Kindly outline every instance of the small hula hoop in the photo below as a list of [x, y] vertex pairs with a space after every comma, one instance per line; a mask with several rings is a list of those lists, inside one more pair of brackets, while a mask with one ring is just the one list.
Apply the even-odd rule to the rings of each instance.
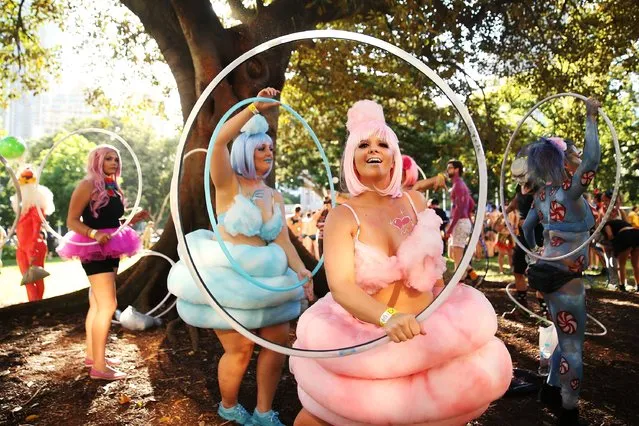
[[14, 185], [16, 190], [17, 202], [17, 210], [15, 218], [13, 223], [10, 229], [8, 230], [7, 235], [4, 241], [0, 243], [0, 251], [8, 241], [9, 242], [15, 233], [22, 211], [22, 194], [19, 182], [17, 177], [13, 170], [8, 163], [8, 161], [0, 154], [0, 161], [5, 167]]
[[[169, 262], [172, 268], [176, 263], [169, 257], [163, 253], [152, 250], [144, 250], [140, 253], [141, 257], [148, 256], [155, 256], [163, 258]], [[168, 292], [162, 301], [157, 304], [154, 308], [150, 310], [145, 314], [150, 316], [156, 311], [168, 300], [172, 293]], [[177, 303], [177, 298], [170, 306], [161, 313], [152, 317], [156, 318], [160, 318], [172, 309]], [[110, 321], [114, 324], [120, 324], [120, 322], [116, 320]]]
[[[479, 172], [480, 184], [476, 224], [484, 220], [487, 195], [487, 165], [478, 132], [467, 109], [444, 80], [425, 64], [405, 51], [387, 42], [363, 34], [338, 30], [314, 30], [288, 34], [263, 43], [242, 54], [223, 69], [203, 91], [186, 120], [178, 145], [171, 186], [171, 212], [178, 240], [178, 246], [182, 245], [185, 255], [183, 260], [196, 284], [211, 307], [239, 333], [260, 346], [285, 355], [312, 358], [329, 358], [345, 356], [365, 351], [389, 342], [389, 338], [385, 335], [364, 344], [332, 350], [295, 349], [275, 344], [253, 333], [247, 329], [226, 311], [217, 301], [209, 289], [205, 285], [194, 264], [183, 230], [179, 207], [179, 184], [182, 168], [181, 158], [188, 137], [195, 120], [211, 92], [239, 65], [254, 56], [282, 44], [311, 39], [335, 39], [348, 40], [367, 44], [384, 50], [403, 60], [417, 69], [437, 85], [451, 102], [460, 115], [468, 130], [476, 154]], [[425, 321], [451, 295], [471, 261], [473, 252], [467, 249], [457, 269], [448, 284], [426, 309], [417, 316], [417, 321]], [[474, 226], [469, 245], [473, 248], [477, 244], [481, 231], [480, 227]]]
[[[115, 133], [108, 130], [97, 128], [83, 128], [70, 133], [55, 143], [48, 152], [42, 161], [36, 175], [36, 179], [39, 186], [40, 177], [48, 159], [55, 149], [62, 143], [72, 136], [77, 134], [94, 133], [101, 133], [112, 137], [122, 143], [132, 156], [137, 170], [138, 182], [138, 186], [137, 197], [131, 212], [123, 224], [115, 231], [110, 236], [114, 236], [129, 224], [138, 210], [142, 192], [142, 177], [141, 168], [137, 157], [128, 143], [121, 137]], [[67, 243], [79, 246], [89, 246], [98, 244], [98, 241], [86, 242], [76, 242], [65, 238], [52, 228], [40, 210], [36, 210], [43, 224], [48, 231], [57, 238]]]
[[[604, 216], [599, 225], [589, 238], [585, 239], [582, 244], [570, 252], [559, 256], [551, 257], [547, 257], [541, 256], [525, 247], [523, 243], [518, 240], [510, 222], [506, 216], [504, 217], [507, 228], [509, 232], [519, 247], [532, 258], [545, 261], [558, 261], [569, 257], [576, 254], [590, 243], [597, 235], [605, 225], [608, 218], [614, 207], [614, 203], [611, 202], [608, 207]], [[548, 97], [535, 104], [520, 121], [517, 126], [509, 141], [503, 158], [500, 179], [500, 202], [503, 211], [506, 211], [504, 185], [507, 159], [513, 142], [524, 122], [539, 106], [548, 101], [560, 97], [568, 96], [576, 98], [585, 102], [589, 99], [582, 95], [573, 93], [560, 93]], [[611, 133], [615, 150], [617, 167], [615, 177], [615, 183], [613, 189], [612, 200], [616, 199], [620, 183], [621, 157], [621, 153], [617, 135], [614, 126], [603, 110], [599, 108], [598, 113], [605, 121]]]
[[[225, 113], [219, 121], [212, 135], [210, 144], [207, 150], [204, 172], [205, 197], [208, 215], [216, 238], [223, 252], [233, 269], [241, 276], [254, 285], [265, 290], [276, 292], [285, 292], [293, 290], [305, 284], [309, 281], [308, 277], [289, 286], [280, 288], [267, 285], [256, 279], [246, 272], [236, 261], [228, 249], [219, 231], [218, 226], [213, 209], [213, 203], [211, 195], [211, 180], [210, 178], [212, 155], [215, 142], [223, 125], [234, 112], [245, 105], [256, 101], [263, 102], [277, 103], [299, 120], [308, 132], [315, 143], [320, 153], [327, 175], [330, 189], [332, 206], [335, 207], [335, 194], [329, 162], [319, 140], [314, 132], [303, 118], [291, 107], [274, 99], [258, 97], [253, 97], [238, 102]], [[322, 255], [312, 273], [314, 277], [324, 263], [324, 256]]]
[[[531, 316], [543, 322], [548, 325], [553, 325], [553, 322], [533, 312], [516, 300], [516, 298], [512, 295], [510, 290], [514, 284], [513, 281], [506, 286], [505, 290], [508, 296], [513, 303], [518, 307], [527, 313]], [[589, 332], [585, 332], [585, 335], [592, 336], [605, 336], [607, 333], [607, 328], [599, 321], [590, 314], [586, 314], [588, 318], [597, 324], [603, 331], [598, 333]]]

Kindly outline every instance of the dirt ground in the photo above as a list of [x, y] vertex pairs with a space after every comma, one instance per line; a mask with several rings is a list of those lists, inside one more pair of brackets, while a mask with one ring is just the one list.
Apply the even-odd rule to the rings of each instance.
[[[165, 327], [149, 331], [133, 333], [114, 326], [109, 345], [109, 353], [120, 357], [130, 378], [124, 381], [109, 383], [90, 380], [83, 365], [83, 317], [79, 315], [52, 315], [41, 318], [15, 318], [0, 325], [0, 424], [77, 425], [229, 425], [215, 415], [220, 398], [216, 381], [216, 362], [221, 353], [221, 347], [212, 332], [200, 330], [200, 351], [193, 353], [186, 328], [178, 327], [174, 343], [167, 338]], [[608, 336], [587, 338], [585, 348], [585, 375], [582, 396], [582, 412], [591, 425], [639, 425], [637, 381], [639, 374], [637, 327], [639, 323], [639, 295], [595, 289], [588, 292], [588, 311], [607, 326]], [[483, 416], [470, 424], [476, 425], [553, 425], [556, 417], [536, 402], [534, 394], [523, 396], [502, 398], [494, 403]], [[538, 364], [537, 325], [533, 320], [523, 318], [521, 322], [503, 319], [499, 316], [499, 337], [505, 342], [517, 367], [536, 370]], [[276, 397], [275, 407], [284, 423], [290, 426], [300, 408], [294, 379], [286, 367]], [[512, 307], [504, 291], [504, 283], [486, 281], [482, 289], [493, 304], [498, 315]], [[240, 400], [251, 412], [255, 404], [255, 366], [253, 360], [242, 387]]]

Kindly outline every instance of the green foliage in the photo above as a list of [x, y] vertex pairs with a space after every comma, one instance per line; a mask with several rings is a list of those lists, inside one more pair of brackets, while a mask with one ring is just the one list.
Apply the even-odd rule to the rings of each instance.
[[34, 0], [27, 2], [23, 0], [0, 0], [0, 108], [6, 107], [9, 100], [17, 98], [24, 92], [28, 92], [36, 94], [46, 90], [49, 84], [58, 73], [59, 48], [55, 46], [49, 47], [43, 45], [39, 32], [45, 24], [52, 24], [63, 28], [65, 3], [60, 1], [50, 0]]
[[[353, 18], [331, 23], [330, 28], [358, 31], [390, 42], [414, 54], [448, 82], [465, 101], [478, 129], [487, 158], [490, 199], [498, 186], [503, 154], [508, 140], [520, 118], [540, 99], [554, 93], [571, 91], [598, 98], [615, 125], [622, 148], [622, 189], [634, 203], [638, 201], [639, 165], [634, 154], [639, 134], [637, 79], [639, 27], [631, 17], [639, 18], [639, 7], [634, 1], [538, 2], [522, 1], [505, 4], [488, 1], [466, 2], [416, 2], [400, 0], [394, 3], [392, 13]], [[428, 175], [443, 169], [449, 158], [458, 158], [465, 164], [467, 180], [472, 189], [477, 190], [476, 158], [466, 130], [456, 111], [442, 99], [442, 93], [414, 69], [384, 52], [354, 43], [336, 40], [300, 44], [294, 53], [289, 66], [283, 99], [298, 111], [318, 134], [328, 155], [334, 174], [339, 168], [339, 159], [346, 136], [345, 125], [347, 108], [359, 99], [375, 99], [383, 105], [388, 122], [398, 134], [403, 152], [414, 157]], [[325, 188], [326, 176], [313, 144], [305, 136], [301, 126], [292, 126], [284, 115], [280, 120], [277, 178], [290, 185], [303, 175]], [[582, 103], [563, 99], [544, 105], [521, 130], [514, 145], [514, 150], [544, 134], [555, 134], [583, 141], [584, 108]], [[615, 168], [611, 137], [601, 119], [602, 162], [595, 185], [604, 189], [612, 186]], [[471, 68], [482, 71], [486, 79], [471, 76]]]

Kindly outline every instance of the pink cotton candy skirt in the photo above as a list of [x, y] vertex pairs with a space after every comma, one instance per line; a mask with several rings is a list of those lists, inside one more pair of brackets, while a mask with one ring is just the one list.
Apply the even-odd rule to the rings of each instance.
[[[389, 343], [359, 354], [331, 359], [290, 358], [290, 367], [298, 383], [298, 394], [304, 408], [316, 416], [334, 425], [461, 425], [481, 415], [491, 402], [501, 397], [508, 388], [512, 374], [511, 358], [503, 343], [494, 336], [497, 329], [496, 315], [490, 303], [481, 292], [464, 285], [458, 285], [451, 296], [422, 325], [423, 334], [403, 343]], [[294, 347], [302, 349], [331, 349], [365, 343], [383, 334], [379, 327], [358, 321], [333, 300], [330, 293], [305, 311], [299, 319]]]
[[[86, 243], [96, 241], [86, 236], [71, 231], [66, 234], [61, 244], [56, 250], [60, 256], [67, 259], [78, 258], [83, 262], [88, 262], [107, 259], [105, 258], [117, 258], [123, 256], [132, 256], [141, 249], [141, 242], [136, 232], [131, 228], [127, 226], [122, 229], [109, 240], [106, 244], [78, 245], [71, 243], [76, 242]], [[98, 231], [112, 234], [118, 228], [105, 228]]]

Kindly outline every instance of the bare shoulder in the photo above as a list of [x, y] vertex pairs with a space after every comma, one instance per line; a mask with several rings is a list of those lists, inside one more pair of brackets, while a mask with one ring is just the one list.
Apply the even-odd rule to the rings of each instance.
[[351, 230], [356, 229], [357, 223], [353, 214], [348, 207], [344, 205], [340, 205], [330, 210], [326, 218], [325, 225], [325, 232], [332, 230], [340, 230], [338, 231]]
[[80, 181], [76, 188], [76, 191], [83, 194], [85, 193], [90, 194], [93, 190], [94, 186], [93, 182], [87, 179], [82, 179], [84, 180]]
[[274, 189], [273, 190], [273, 196], [276, 202], [280, 203], [284, 203], [284, 199], [282, 194], [278, 191]]
[[423, 193], [422, 193], [418, 191], [411, 190], [407, 191], [407, 193], [415, 205], [416, 211], [420, 212], [426, 209], [427, 205], [427, 203]]

